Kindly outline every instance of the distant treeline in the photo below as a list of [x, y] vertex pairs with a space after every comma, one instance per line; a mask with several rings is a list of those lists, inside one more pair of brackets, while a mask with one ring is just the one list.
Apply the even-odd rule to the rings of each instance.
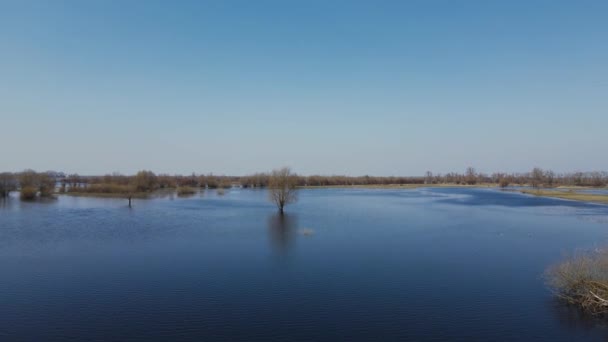
[[558, 174], [550, 170], [544, 170], [540, 168], [534, 168], [532, 171], [523, 173], [505, 173], [497, 172], [489, 175], [484, 173], [479, 173], [474, 168], [468, 167], [464, 174], [452, 173], [434, 175], [428, 170], [425, 176], [424, 180], [426, 184], [466, 184], [470, 185], [481, 184], [496, 184], [502, 187], [513, 185], [539, 187], [576, 186], [601, 187], [608, 185], [608, 172], [577, 172]]
[[[180, 175], [156, 174], [150, 171], [141, 171], [134, 175], [111, 174], [102, 176], [83, 176], [75, 174], [66, 174], [49, 171], [40, 173], [32, 170], [27, 170], [17, 173], [0, 173], [0, 197], [6, 197], [12, 191], [20, 190], [22, 199], [28, 200], [38, 197], [50, 197], [54, 193], [123, 194], [128, 197], [138, 193], [146, 193], [161, 189], [175, 189], [187, 194], [194, 188], [223, 189], [236, 186], [246, 188], [263, 188], [268, 186], [271, 173], [258, 173], [246, 176], [221, 176], [210, 174], [193, 174], [186, 176]], [[430, 171], [419, 177], [406, 177], [342, 176], [338, 175], [328, 176], [317, 175], [305, 176], [297, 176], [297, 186], [342, 186], [432, 184], [451, 184], [462, 185], [493, 184], [503, 187], [514, 185], [541, 187], [572, 186], [587, 186], [600, 187], [608, 185], [608, 172], [578, 172], [558, 174], [552, 171], [537, 168], [525, 173], [500, 173], [486, 174], [478, 172], [473, 168], [469, 168], [463, 173], [434, 174]]]

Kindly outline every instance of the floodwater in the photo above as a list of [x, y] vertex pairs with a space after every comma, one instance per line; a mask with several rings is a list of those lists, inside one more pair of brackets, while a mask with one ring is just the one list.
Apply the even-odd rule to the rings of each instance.
[[298, 203], [288, 206], [284, 217], [277, 215], [264, 190], [231, 189], [222, 196], [209, 190], [188, 198], [169, 197], [135, 201], [129, 210], [126, 200], [61, 196], [55, 201], [24, 203], [15, 198], [0, 201], [0, 341], [125, 340], [247, 341], [426, 340], [476, 341], [502, 340], [597, 341], [608, 339], [608, 328], [600, 321], [580, 315], [578, 311], [555, 300], [544, 284], [543, 271], [569, 253], [608, 245], [608, 206], [536, 197], [491, 189], [425, 188], [408, 190], [332, 189], [300, 190]]

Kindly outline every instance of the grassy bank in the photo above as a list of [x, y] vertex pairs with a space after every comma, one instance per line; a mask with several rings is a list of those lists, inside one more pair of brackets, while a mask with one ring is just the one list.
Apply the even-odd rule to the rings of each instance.
[[539, 196], [571, 200], [604, 204], [608, 204], [608, 195], [596, 194], [589, 194], [577, 192], [571, 190], [567, 191], [555, 190], [521, 190], [521, 193]]
[[[89, 197], [110, 198], [120, 198], [125, 199], [129, 197], [127, 194], [119, 193], [106, 193], [84, 192], [68, 192], [64, 193], [57, 193], [57, 195], [75, 196], [82, 197]], [[137, 193], [133, 193], [131, 197], [135, 199], [144, 199], [148, 198], [153, 197], [152, 193], [141, 192]]]
[[297, 188], [304, 189], [327, 189], [325, 188], [334, 189], [405, 189], [428, 188], [441, 188], [450, 187], [473, 188], [480, 188], [478, 187], [488, 188], [497, 187], [497, 184], [488, 183], [472, 185], [449, 183], [441, 184], [381, 184], [359, 185], [338, 185], [316, 186], [300, 186]]

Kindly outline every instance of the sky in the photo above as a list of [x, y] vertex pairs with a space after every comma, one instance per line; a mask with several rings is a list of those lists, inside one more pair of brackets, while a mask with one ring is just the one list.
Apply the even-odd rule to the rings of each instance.
[[173, 174], [205, 173], [243, 175], [288, 166], [300, 174], [391, 175], [423, 175], [428, 169], [436, 173], [463, 172], [470, 165], [483, 172], [525, 172], [536, 166], [560, 172], [608, 170], [608, 1], [513, 0], [509, 1], [313, 1], [60, 1], [0, 0], [0, 170], [17, 171], [28, 168], [89, 174], [132, 173], [144, 169]]

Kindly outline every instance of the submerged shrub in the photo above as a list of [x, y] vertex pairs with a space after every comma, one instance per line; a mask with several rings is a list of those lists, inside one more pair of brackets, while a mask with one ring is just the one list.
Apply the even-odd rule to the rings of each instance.
[[187, 196], [192, 195], [196, 193], [196, 191], [194, 188], [187, 186], [182, 186], [177, 189], [177, 195], [180, 196]]
[[221, 189], [229, 189], [233, 186], [232, 185], [229, 180], [225, 179], [222, 179], [219, 183], [217, 187]]
[[557, 297], [568, 303], [576, 305], [583, 309], [586, 312], [598, 315], [604, 315], [608, 314], [608, 249], [603, 249], [590, 252], [582, 253], [573, 256], [549, 268], [546, 272], [545, 276], [548, 284]]
[[509, 186], [510, 184], [510, 180], [507, 178], [501, 178], [499, 181], [499, 185], [501, 188], [505, 188]]
[[56, 185], [56, 180], [54, 175], [50, 172], [44, 173], [38, 173], [32, 170], [25, 170], [19, 174], [19, 183], [21, 190], [21, 199], [26, 200], [34, 199], [39, 192], [40, 197], [52, 197], [55, 191]]
[[101, 193], [106, 194], [125, 194], [133, 192], [133, 187], [129, 185], [125, 185], [109, 183], [102, 183], [100, 184], [91, 184], [85, 188], [75, 189], [76, 192]]
[[0, 198], [3, 198], [8, 196], [11, 191], [15, 191], [17, 188], [17, 180], [14, 174], [6, 172], [2, 173], [0, 173]]
[[56, 186], [56, 182], [54, 178], [48, 174], [44, 173], [40, 174], [39, 173], [38, 181], [40, 193], [41, 197], [51, 197], [55, 191]]
[[23, 200], [34, 200], [36, 197], [38, 191], [36, 187], [32, 186], [26, 186], [22, 188], [20, 194], [20, 198]]

